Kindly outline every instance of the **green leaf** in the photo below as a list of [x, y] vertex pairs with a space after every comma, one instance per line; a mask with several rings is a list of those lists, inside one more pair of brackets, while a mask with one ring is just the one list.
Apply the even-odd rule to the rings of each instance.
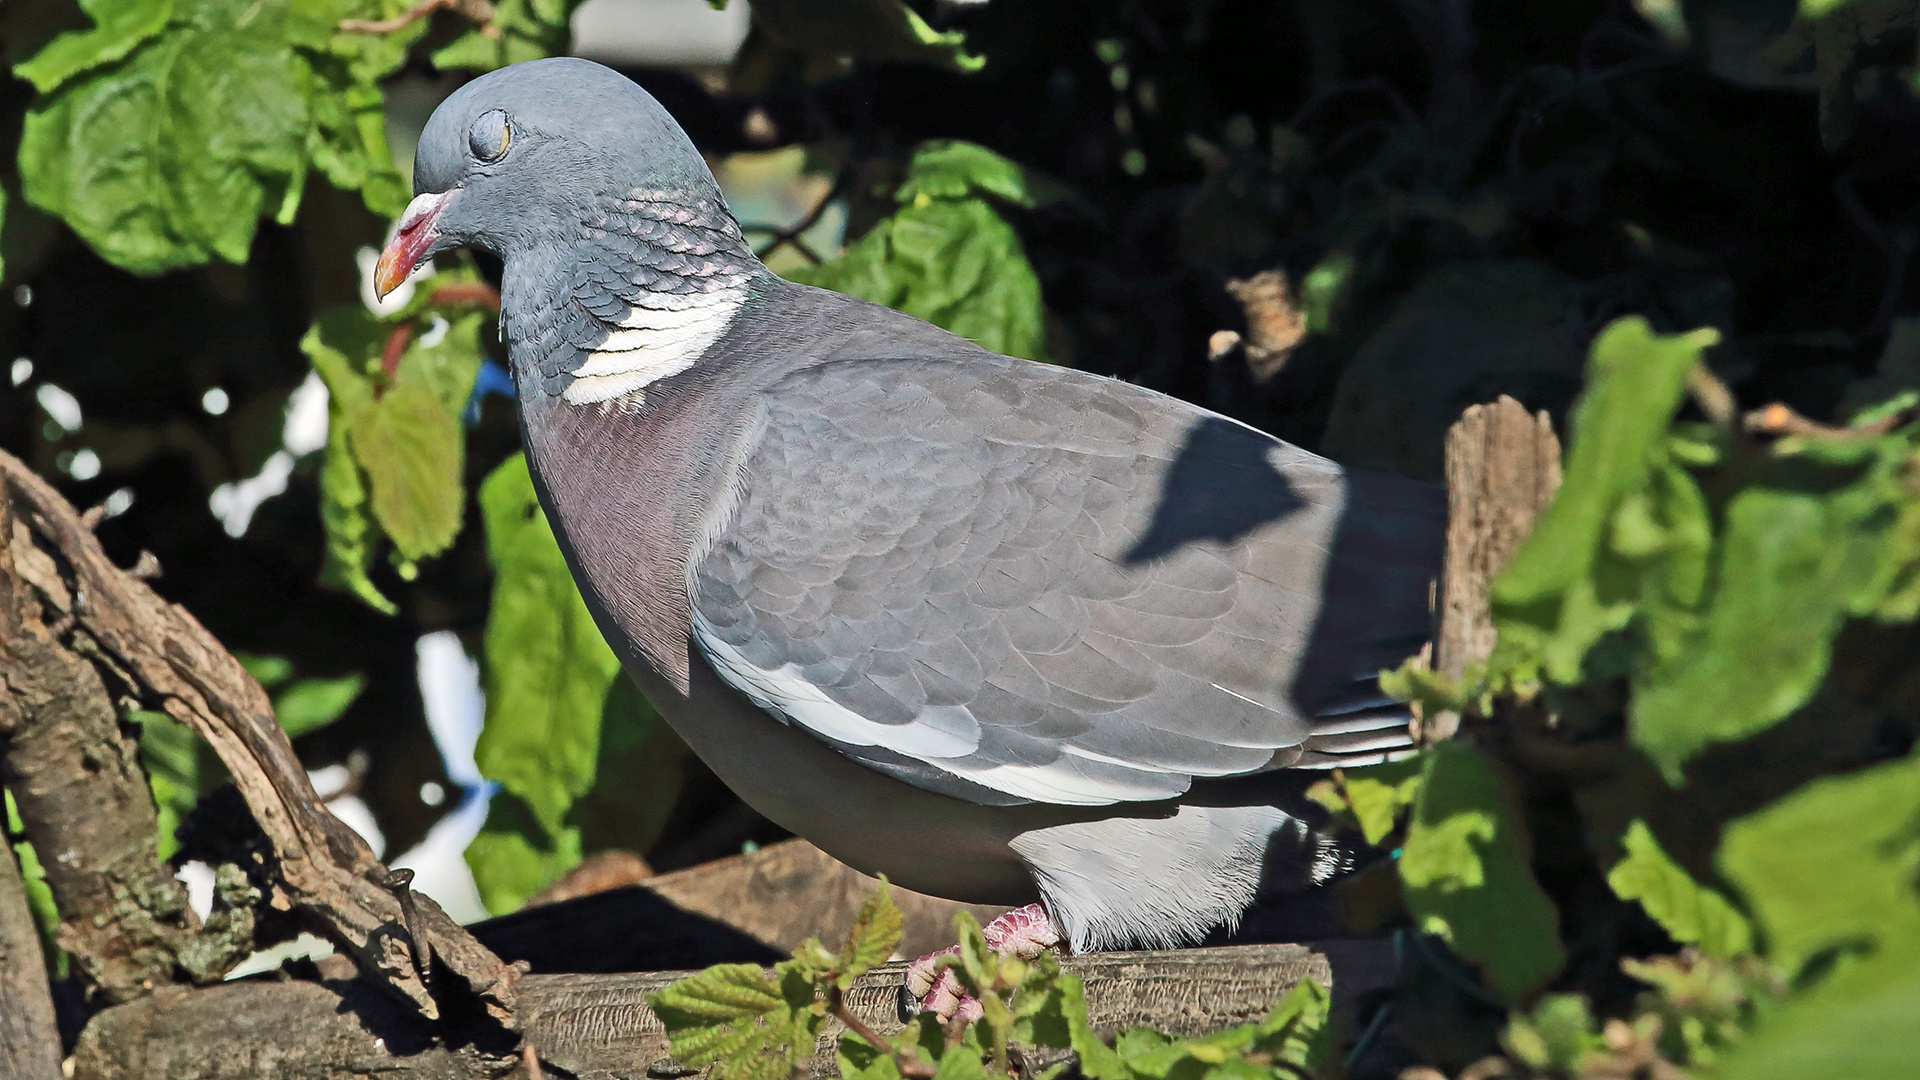
[[903, 915], [891, 899], [889, 886], [884, 877], [879, 888], [867, 899], [858, 912], [850, 931], [848, 941], [838, 957], [839, 973], [835, 980], [840, 989], [848, 989], [857, 977], [873, 967], [886, 962], [899, 945], [903, 934]]
[[958, 140], [937, 140], [925, 143], [916, 149], [906, 177], [895, 193], [896, 202], [906, 205], [915, 204], [924, 196], [929, 199], [961, 200], [980, 195], [989, 196], [1022, 207], [1033, 207], [1036, 203], [1026, 171], [1015, 163], [977, 144]]
[[1844, 958], [1835, 972], [1812, 988], [1765, 1012], [1755, 1029], [1727, 1051], [1714, 1075], [1722, 1080], [1804, 1080], [1811, 1077], [1844, 1077], [1848, 1080], [1907, 1080], [1920, 1074], [1920, 1038], [1916, 1038], [1915, 1021], [1920, 1003], [1920, 937], [1884, 938], [1871, 958]]
[[471, 29], [432, 55], [433, 66], [443, 70], [462, 69], [483, 71], [553, 55], [564, 55], [569, 51], [571, 42], [570, 22], [573, 11], [583, 0], [499, 0], [490, 26], [497, 34], [490, 37], [477, 28]]
[[1630, 713], [1632, 739], [1675, 780], [1684, 762], [1709, 745], [1741, 739], [1777, 723], [1811, 698], [1826, 676], [1833, 640], [1848, 615], [1868, 614], [1879, 603], [1896, 568], [1889, 560], [1884, 534], [1895, 518], [1874, 469], [1851, 485], [1830, 491], [1756, 485], [1741, 490], [1729, 501], [1714, 579], [1717, 584], [1697, 633], [1684, 633], [1635, 676]]
[[773, 974], [752, 964], [723, 964], [684, 978], [649, 996], [649, 1003], [667, 1031], [670, 1049], [675, 1059], [690, 1065], [714, 1064], [714, 1076], [722, 1080], [784, 1080], [811, 1052], [824, 1016], [808, 1008], [795, 1008], [790, 996]]
[[520, 909], [529, 898], [579, 864], [585, 855], [581, 829], [568, 825], [552, 831], [540, 822], [522, 799], [508, 790], [493, 794], [484, 824], [463, 854], [483, 903], [493, 914], [504, 914]]
[[1533, 1069], [1579, 1075], [1582, 1064], [1589, 1051], [1604, 1051], [1605, 1043], [1595, 1031], [1594, 1019], [1586, 999], [1578, 994], [1555, 994], [1544, 997], [1528, 1015], [1513, 1015], [1501, 1036], [1501, 1043], [1510, 1055]]
[[1727, 827], [1715, 861], [1722, 874], [1741, 894], [1765, 940], [1767, 958], [1784, 973], [1798, 973], [1810, 960], [1833, 949], [1850, 952], [1904, 948], [1920, 938], [1920, 753], [1849, 775], [1818, 779]]
[[403, 382], [348, 417], [346, 433], [352, 454], [367, 478], [371, 513], [404, 559], [414, 562], [448, 548], [460, 528], [465, 490], [461, 481], [462, 433], [456, 417], [448, 412], [430, 388], [418, 382]]
[[96, 25], [88, 30], [73, 30], [60, 34], [30, 58], [14, 66], [14, 74], [31, 82], [41, 94], [52, 92], [69, 79], [92, 68], [118, 61], [164, 29], [174, 10], [173, 0], [79, 0], [79, 5]]
[[917, 152], [905, 186], [906, 204], [871, 229], [835, 261], [790, 272], [792, 279], [866, 299], [923, 318], [998, 353], [1035, 359], [1043, 356], [1044, 318], [1038, 281], [1014, 230], [979, 193], [1020, 201], [1026, 190], [1016, 166], [980, 148], [960, 143], [929, 143]]
[[69, 80], [38, 98], [26, 117], [19, 153], [23, 194], [31, 204], [62, 218], [103, 257], [127, 270], [146, 274], [200, 263], [215, 256], [237, 264], [246, 260], [259, 217], [264, 213], [289, 222], [305, 179], [310, 69], [286, 44], [286, 4], [201, 0], [179, 6], [167, 31], [133, 48], [121, 61]]
[[1527, 837], [1504, 784], [1483, 755], [1462, 744], [1446, 741], [1423, 756], [1423, 776], [1398, 867], [1403, 894], [1418, 930], [1444, 938], [1455, 952], [1478, 966], [1488, 986], [1509, 1001], [1518, 1001], [1552, 977], [1565, 961], [1556, 910], [1531, 874]]
[[1331, 992], [1312, 978], [1304, 978], [1280, 999], [1256, 1028], [1251, 1048], [1270, 1055], [1275, 1062], [1284, 1063], [1305, 1074], [1317, 1075], [1331, 1062], [1335, 1048], [1333, 1027], [1331, 1021]]
[[1344, 794], [1368, 844], [1377, 846], [1394, 830], [1403, 811], [1412, 806], [1419, 793], [1424, 767], [1420, 759], [1413, 758], [1346, 771], [1344, 775]]
[[1732, 957], [1752, 951], [1751, 931], [1746, 920], [1719, 892], [1698, 883], [1667, 855], [1643, 820], [1635, 819], [1622, 839], [1625, 855], [1608, 873], [1607, 882], [1621, 898], [1636, 901], [1679, 943], [1697, 945], [1711, 956]]
[[1062, 1011], [1066, 1018], [1071, 1035], [1072, 1048], [1078, 1060], [1081, 1073], [1090, 1080], [1132, 1080], [1132, 1073], [1118, 1051], [1104, 1042], [1089, 1025], [1083, 981], [1077, 975], [1063, 975], [1060, 981], [1063, 1002]]
[[[11, 844], [13, 851], [19, 862], [24, 890], [39, 931], [44, 954], [53, 968], [55, 977], [65, 978], [70, 956], [57, 943], [60, 917], [45, 877], [45, 871], [32, 845], [23, 840]], [[11, 792], [0, 788], [0, 820], [6, 827], [6, 836], [16, 837], [24, 834], [24, 826]]]
[[280, 724], [291, 740], [318, 730], [334, 722], [356, 701], [365, 686], [365, 677], [355, 673], [333, 678], [314, 678], [298, 680], [274, 696], [274, 708]]
[[1556, 683], [1578, 683], [1587, 651], [1606, 633], [1624, 627], [1636, 609], [1638, 578], [1625, 572], [1610, 544], [1622, 502], [1649, 487], [1654, 470], [1665, 462], [1668, 425], [1683, 396], [1687, 374], [1719, 337], [1712, 329], [1674, 336], [1657, 335], [1643, 318], [1631, 315], [1614, 321], [1595, 339], [1588, 367], [1588, 386], [1574, 412], [1564, 485], [1495, 585], [1492, 600], [1505, 656], [1532, 655]]
[[295, 670], [291, 661], [283, 657], [235, 652], [234, 656], [251, 677], [266, 689], [271, 690], [292, 678]]
[[197, 804], [204, 785], [200, 739], [192, 730], [165, 713], [136, 709], [129, 717], [141, 725], [140, 754], [155, 800], [159, 857], [163, 860], [170, 858], [178, 850], [177, 829]]
[[499, 466], [481, 485], [478, 497], [495, 579], [484, 649], [487, 716], [475, 755], [482, 772], [524, 800], [544, 829], [557, 834], [569, 809], [593, 785], [604, 704], [620, 663], [605, 643], [574, 581], [537, 499], [524, 456], [517, 455]]

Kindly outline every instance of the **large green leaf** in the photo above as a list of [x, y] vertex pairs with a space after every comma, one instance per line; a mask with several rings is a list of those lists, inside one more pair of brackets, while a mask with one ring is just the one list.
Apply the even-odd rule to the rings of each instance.
[[464, 496], [461, 473], [462, 434], [457, 418], [446, 411], [429, 387], [417, 382], [406, 382], [395, 386], [347, 418], [348, 445], [368, 480], [371, 512], [404, 560], [415, 561], [446, 549], [459, 530]]
[[[1642, 582], [1613, 544], [1623, 504], [1645, 492], [1666, 460], [1669, 423], [1684, 393], [1687, 374], [1719, 336], [1709, 329], [1676, 336], [1657, 335], [1643, 318], [1633, 316], [1614, 321], [1595, 339], [1588, 367], [1588, 387], [1571, 419], [1572, 436], [1562, 489], [1494, 586], [1493, 601], [1503, 651], [1533, 655], [1555, 682], [1577, 683], [1588, 651], [1607, 632], [1624, 628], [1635, 612]], [[1631, 518], [1654, 520], [1647, 507], [1628, 507]], [[1631, 553], [1645, 558], [1644, 545], [1627, 544]], [[1685, 531], [1691, 522], [1673, 522], [1672, 527]]]
[[481, 485], [479, 499], [495, 581], [485, 640], [486, 724], [475, 753], [482, 772], [525, 800], [543, 826], [557, 834], [572, 803], [589, 790], [594, 777], [603, 704], [620, 667], [617, 659], [603, 639], [577, 589], [537, 498], [524, 456], [516, 455], [497, 468]]
[[1847, 1080], [1907, 1080], [1920, 1075], [1920, 1033], [1916, 1033], [1915, 1020], [1920, 1014], [1920, 936], [1885, 940], [1871, 958], [1845, 957], [1836, 971], [1811, 989], [1764, 1013], [1758, 1027], [1732, 1047], [1713, 1074], [1721, 1080], [1803, 1080], [1813, 1077], [1843, 1077]]
[[201, 0], [177, 5], [172, 24], [119, 62], [66, 81], [37, 101], [26, 117], [19, 154], [23, 194], [35, 206], [62, 218], [101, 255], [128, 270], [151, 273], [219, 258], [245, 262], [260, 214], [291, 222], [305, 177], [310, 69], [287, 43], [285, 3]]
[[106, 259], [136, 273], [153, 273], [219, 258], [237, 263], [246, 260], [260, 216], [292, 222], [310, 169], [317, 166], [336, 187], [360, 191], [369, 208], [386, 216], [398, 213], [407, 196], [386, 144], [384, 111], [378, 81], [403, 64], [409, 47], [428, 31], [424, 20], [388, 34], [340, 32], [342, 19], [391, 17], [409, 6], [404, 0], [94, 0], [85, 5], [96, 26], [61, 34], [15, 68], [41, 92], [27, 115], [18, 156], [23, 193], [30, 203], [61, 218]]
[[785, 1080], [812, 1052], [824, 1016], [811, 1007], [815, 996], [810, 983], [753, 965], [724, 963], [677, 981], [649, 996], [649, 1003], [668, 1031], [672, 1056], [689, 1065], [713, 1064], [716, 1080]]
[[1920, 940], [1920, 754], [1849, 775], [1819, 779], [1728, 827], [1715, 860], [1722, 874], [1741, 894], [1765, 938], [1767, 959], [1788, 975], [1799, 971], [1812, 959], [1828, 951], [1869, 952]]
[[1624, 857], [1608, 872], [1607, 881], [1621, 898], [1636, 901], [1679, 943], [1698, 945], [1706, 954], [1729, 958], [1752, 950], [1751, 930], [1745, 918], [1719, 893], [1699, 883], [1668, 856], [1643, 820], [1634, 820], [1623, 837]]
[[1498, 774], [1480, 753], [1458, 742], [1439, 744], [1425, 754], [1422, 780], [1398, 866], [1404, 899], [1419, 931], [1444, 938], [1455, 952], [1478, 966], [1487, 985], [1509, 1001], [1518, 1001], [1552, 977], [1565, 961], [1555, 908], [1533, 877], [1525, 829]]
[[1044, 318], [1038, 281], [1015, 232], [985, 196], [1018, 203], [1028, 201], [1026, 183], [1019, 167], [979, 147], [963, 143], [928, 143], [918, 151], [899, 194], [903, 205], [833, 261], [789, 273], [793, 279], [873, 301], [927, 320], [994, 351], [1034, 359], [1043, 356]]
[[[459, 421], [483, 355], [479, 340], [488, 315], [472, 306], [436, 308], [433, 291], [422, 289], [406, 310], [384, 319], [357, 305], [332, 308], [318, 318], [300, 343], [329, 390], [329, 435], [321, 473], [321, 511], [328, 542], [321, 580], [351, 592], [384, 612], [395, 610], [369, 577], [383, 535], [391, 540], [404, 575], [415, 561], [444, 551], [460, 529], [465, 493], [463, 481], [464, 437]], [[383, 369], [383, 353], [397, 329], [411, 334], [390, 379]], [[471, 271], [450, 271], [435, 279], [437, 284], [471, 282]]]

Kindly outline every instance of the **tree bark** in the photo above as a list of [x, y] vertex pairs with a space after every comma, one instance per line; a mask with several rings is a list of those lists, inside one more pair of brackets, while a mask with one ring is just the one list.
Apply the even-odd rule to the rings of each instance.
[[28, 903], [21, 872], [10, 843], [4, 840], [4, 830], [0, 830], [0, 1076], [22, 1080], [62, 1080], [62, 1053], [37, 925]]
[[[212, 957], [193, 953], [206, 946], [178, 884], [154, 858], [154, 812], [131, 735], [119, 729], [116, 698], [167, 713], [213, 745], [271, 846], [272, 907], [296, 911], [359, 958], [361, 970], [408, 1001], [427, 1019], [472, 993], [496, 1021], [511, 1021], [515, 972], [449, 919], [431, 899], [410, 893], [404, 875], [390, 875], [359, 836], [332, 816], [316, 796], [260, 686], [192, 616], [110, 561], [80, 514], [17, 459], [0, 452], [0, 501], [10, 505], [11, 523], [0, 537], [0, 646], [6, 693], [0, 700], [0, 732], [13, 732], [8, 764], [29, 837], [44, 853], [67, 935], [89, 956], [103, 957], [98, 983], [116, 999], [165, 984], [176, 969], [200, 978], [218, 976], [242, 942], [216, 945]], [[436, 962], [462, 984], [432, 981]]]
[[[257, 980], [194, 991], [173, 990], [108, 1010], [93, 1018], [76, 1049], [75, 1080], [255, 1080], [345, 1080], [369, 1076], [469, 1080], [516, 1075], [516, 1058], [481, 1032], [475, 1042], [456, 1023], [435, 1029], [359, 983]], [[1061, 966], [1086, 980], [1090, 1022], [1105, 1035], [1144, 1023], [1185, 1036], [1206, 1033], [1256, 1018], [1303, 978], [1332, 984], [1327, 958], [1295, 944], [1163, 952], [1108, 953], [1066, 958]], [[686, 973], [527, 976], [518, 984], [521, 1030], [542, 1063], [581, 1080], [635, 1080], [684, 1076], [694, 1071], [671, 1060], [664, 1033], [645, 996]], [[905, 964], [892, 963], [864, 974], [846, 997], [853, 1014], [885, 1036], [903, 1028], [899, 999]], [[833, 1047], [842, 1029], [831, 1021], [810, 1064], [815, 1077], [834, 1075]]]
[[185, 889], [157, 859], [155, 809], [138, 757], [138, 737], [121, 725], [116, 705], [95, 661], [105, 660], [94, 637], [73, 612], [88, 609], [89, 595], [65, 574], [58, 559], [34, 541], [34, 518], [9, 497], [0, 499], [0, 691], [0, 774], [13, 794], [28, 838], [42, 856], [47, 881], [64, 921], [58, 938], [98, 997], [117, 1002], [184, 978], [223, 958], [199, 947], [200, 924], [188, 906]]

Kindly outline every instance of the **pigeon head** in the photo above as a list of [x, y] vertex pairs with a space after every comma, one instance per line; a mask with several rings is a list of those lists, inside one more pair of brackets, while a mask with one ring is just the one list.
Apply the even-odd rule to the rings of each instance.
[[727, 216], [721, 194], [702, 158], [676, 122], [655, 99], [621, 74], [593, 62], [572, 58], [550, 58], [504, 67], [467, 83], [438, 106], [423, 131], [415, 157], [414, 195], [376, 269], [376, 291], [384, 297], [424, 261], [437, 253], [468, 246], [486, 249], [508, 260], [547, 248], [563, 251], [581, 236], [582, 226], [613, 201], [639, 190], [705, 216]]

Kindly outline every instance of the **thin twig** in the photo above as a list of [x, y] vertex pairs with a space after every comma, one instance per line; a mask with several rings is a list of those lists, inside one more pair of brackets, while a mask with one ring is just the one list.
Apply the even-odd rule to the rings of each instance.
[[1696, 363], [1689, 371], [1687, 377], [1687, 389], [1701, 410], [1715, 426], [1731, 434], [1737, 433], [1736, 422], [1738, 415], [1737, 403], [1729, 388], [1702, 363]]
[[1744, 419], [1745, 429], [1755, 434], [1777, 436], [1790, 436], [1828, 440], [1844, 440], [1876, 437], [1890, 432], [1913, 419], [1916, 410], [1911, 406], [1865, 424], [1849, 427], [1823, 424], [1803, 416], [1785, 404], [1776, 402], [1747, 414]]
[[894, 1059], [901, 1075], [929, 1080], [934, 1074], [934, 1070], [920, 1062], [904, 1055], [900, 1049], [889, 1039], [881, 1035], [850, 1011], [845, 1003], [844, 996], [838, 987], [831, 987], [828, 991], [829, 1012], [853, 1033], [874, 1048]]
[[484, 36], [497, 39], [500, 31], [492, 24], [496, 13], [491, 0], [423, 0], [399, 16], [380, 20], [350, 19], [342, 20], [338, 25], [339, 31], [353, 33], [389, 34], [405, 28], [439, 10], [455, 11], [473, 21]]
[[484, 305], [497, 313], [500, 309], [501, 304], [499, 292], [491, 286], [483, 283], [464, 283], [439, 287], [431, 293], [430, 300], [435, 305], [448, 305], [464, 303], [476, 303]]
[[544, 1073], [539, 1061], [536, 1051], [531, 1039], [523, 1039], [521, 1046], [521, 1058], [530, 1080], [544, 1080]]

